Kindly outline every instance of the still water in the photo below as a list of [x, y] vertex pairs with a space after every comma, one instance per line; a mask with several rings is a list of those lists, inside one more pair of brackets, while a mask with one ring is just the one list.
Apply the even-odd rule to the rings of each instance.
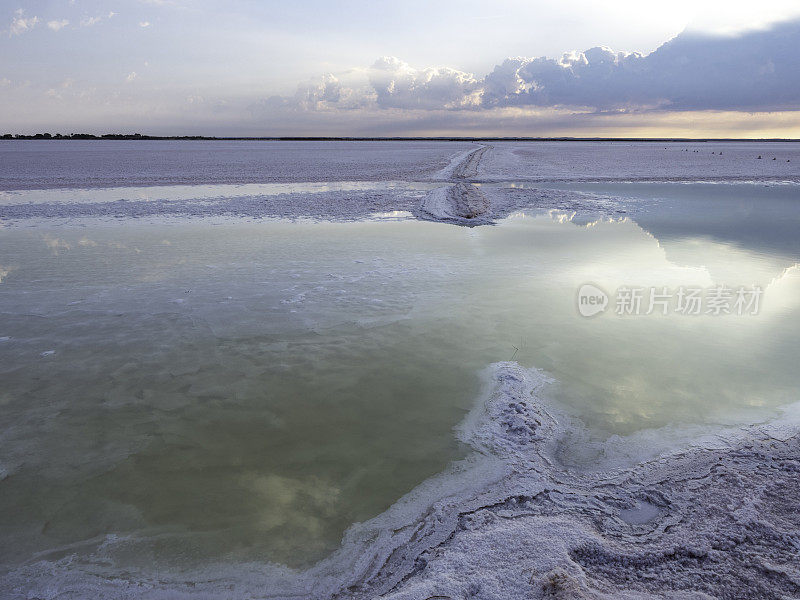
[[[798, 399], [800, 334], [800, 253], [796, 234], [800, 221], [798, 188], [732, 187], [727, 194], [703, 194], [703, 186], [680, 185], [634, 191], [662, 201], [625, 219], [609, 219], [558, 211], [517, 213], [496, 226], [470, 229], [405, 219], [342, 223], [265, 221], [255, 223], [191, 220], [162, 224], [86, 223], [82, 226], [0, 228], [0, 559], [4, 564], [90, 552], [116, 535], [136, 540], [118, 558], [120, 568], [150, 565], [178, 567], [222, 560], [254, 560], [306, 567], [335, 549], [348, 525], [375, 516], [416, 485], [466, 453], [451, 433], [476, 400], [480, 370], [492, 362], [511, 359], [546, 370], [558, 381], [549, 392], [602, 438], [666, 426], [753, 422]], [[646, 293], [640, 314], [616, 315], [618, 289], [709, 288], [722, 285], [762, 289], [757, 314], [688, 314], [648, 312]], [[579, 314], [576, 293], [587, 282], [609, 294], [607, 311], [588, 319]], [[591, 460], [575, 449], [575, 460]]]

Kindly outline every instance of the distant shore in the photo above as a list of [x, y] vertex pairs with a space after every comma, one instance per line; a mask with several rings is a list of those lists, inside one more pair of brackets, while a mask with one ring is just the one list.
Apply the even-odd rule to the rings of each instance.
[[8, 134], [0, 135], [0, 140], [136, 140], [159, 141], [181, 140], [214, 141], [414, 141], [501, 142], [505, 141], [514, 142], [652, 142], [656, 143], [681, 142], [800, 142], [800, 139], [792, 138], [647, 138], [625, 137], [464, 137], [454, 136], [432, 137], [349, 137], [327, 136], [200, 136], [161, 136], [138, 134], [102, 134], [98, 135], [85, 133], [57, 134], [44, 133], [30, 134]]

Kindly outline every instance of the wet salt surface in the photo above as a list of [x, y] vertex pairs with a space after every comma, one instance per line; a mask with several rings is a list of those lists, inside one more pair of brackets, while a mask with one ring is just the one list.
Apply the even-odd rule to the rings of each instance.
[[[617, 183], [594, 189], [545, 189], [536, 196], [507, 184], [481, 186], [488, 197], [513, 215], [495, 227], [464, 228], [407, 220], [407, 213], [389, 213], [380, 221], [356, 222], [185, 219], [137, 221], [68, 217], [61, 228], [54, 219], [25, 219], [0, 230], [0, 343], [3, 419], [1, 443], [3, 596], [90, 595], [152, 597], [267, 596], [424, 598], [433, 596], [502, 598], [577, 593], [590, 597], [692, 593], [797, 595], [791, 540], [797, 536], [797, 452], [793, 417], [780, 409], [796, 401], [798, 214], [795, 189], [734, 186], [705, 195], [703, 186], [645, 186], [625, 195]], [[610, 291], [621, 285], [762, 285], [765, 290], [762, 314], [748, 317], [579, 317], [574, 292], [588, 280]], [[545, 206], [514, 213], [533, 198]], [[412, 212], [425, 192], [414, 189]], [[746, 424], [783, 418], [753, 429]], [[386, 209], [398, 200], [390, 189]]]
[[[0, 141], [0, 190], [141, 186], [356, 181], [423, 181], [450, 178], [485, 180], [592, 181], [658, 180], [677, 181], [800, 181], [800, 144], [791, 142], [710, 142], [706, 143], [564, 142], [296, 142], [243, 141], [225, 142], [197, 141]], [[476, 150], [482, 153], [459, 171], [453, 162]]]
[[207, 184], [211, 185], [283, 182], [384, 181], [412, 181], [435, 177], [438, 171], [446, 167], [454, 154], [473, 147], [468, 143], [428, 142], [281, 142], [259, 141], [63, 141], [55, 143], [43, 143], [36, 141], [0, 141], [0, 190], [190, 185]]
[[262, 197], [289, 194], [317, 194], [329, 192], [362, 192], [376, 190], [384, 191], [427, 190], [436, 187], [436, 183], [414, 183], [399, 181], [342, 181], [338, 182], [311, 182], [209, 185], [182, 185], [131, 187], [75, 188], [17, 190], [0, 192], [0, 204], [5, 205], [36, 204], [90, 204], [121, 202], [196, 201], [222, 200], [245, 197]]
[[658, 517], [661, 513], [658, 506], [642, 500], [637, 500], [631, 508], [626, 508], [619, 511], [619, 518], [631, 525], [642, 525], [651, 521]]
[[800, 144], [793, 142], [709, 142], [644, 143], [640, 142], [549, 142], [541, 143], [491, 142], [492, 150], [485, 155], [477, 171], [477, 178], [488, 180], [572, 181], [666, 181], [670, 182], [693, 181], [724, 182], [783, 181], [800, 182]]

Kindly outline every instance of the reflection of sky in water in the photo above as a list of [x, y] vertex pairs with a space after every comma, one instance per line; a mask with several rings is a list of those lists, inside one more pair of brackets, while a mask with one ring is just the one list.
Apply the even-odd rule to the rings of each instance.
[[[800, 212], [782, 187], [753, 197], [732, 187], [723, 198], [672, 195], [626, 219], [597, 219], [580, 214], [521, 212], [497, 226], [468, 229], [426, 222], [386, 220], [354, 223], [273, 222], [211, 225], [194, 222], [165, 226], [8, 229], [0, 232], [0, 311], [0, 365], [3, 438], [0, 442], [0, 466], [8, 475], [0, 502], [3, 561], [108, 532], [141, 532], [141, 537], [124, 560], [136, 565], [189, 547], [194, 557], [213, 559], [226, 554], [306, 564], [334, 549], [348, 524], [374, 515], [462, 452], [451, 434], [478, 392], [477, 372], [491, 362], [510, 359], [546, 369], [561, 382], [552, 392], [603, 436], [674, 424], [752, 421], [795, 399], [800, 376], [795, 366], [800, 336], [800, 258], [796, 238]], [[611, 291], [621, 286], [760, 285], [765, 289], [761, 314], [754, 316], [579, 317], [575, 305], [576, 289], [588, 281]]]
[[649, 201], [637, 211], [635, 203], [627, 206], [640, 226], [654, 235], [657, 239], [703, 237], [767, 252], [787, 253], [793, 256], [800, 254], [800, 237], [794, 233], [800, 220], [797, 216], [800, 199], [800, 186], [795, 184], [637, 183], [563, 183], [542, 185], [550, 187], [632, 199], [644, 199]]

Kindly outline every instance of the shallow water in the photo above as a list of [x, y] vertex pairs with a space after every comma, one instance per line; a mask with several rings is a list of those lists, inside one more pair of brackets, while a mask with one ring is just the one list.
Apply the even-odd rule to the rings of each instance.
[[[379, 514], [403, 494], [465, 453], [451, 431], [473, 404], [479, 385], [477, 373], [489, 363], [511, 359], [546, 370], [559, 381], [551, 393], [601, 437], [672, 425], [752, 422], [797, 399], [800, 285], [797, 189], [736, 186], [716, 200], [689, 186], [668, 187], [657, 192], [635, 192], [644, 198], [662, 198], [626, 219], [608, 220], [556, 211], [517, 213], [497, 226], [468, 229], [409, 220], [342, 223], [265, 221], [260, 223], [187, 221], [158, 225], [85, 223], [80, 227], [0, 228], [0, 403], [2, 407], [0, 526], [3, 563], [92, 551], [109, 534], [134, 535], [140, 540], [117, 566], [190, 566], [216, 560], [259, 560], [306, 567], [335, 549], [347, 525]], [[576, 292], [586, 282], [611, 293], [621, 286], [762, 286], [764, 293], [758, 315], [614, 315], [614, 307], [591, 319], [578, 314]], [[593, 460], [575, 448], [574, 461]]]
[[100, 187], [80, 189], [60, 188], [0, 191], [0, 205], [39, 204], [58, 203], [64, 205], [122, 202], [153, 202], [158, 201], [177, 202], [190, 200], [199, 203], [207, 200], [241, 198], [265, 197], [283, 194], [319, 194], [329, 192], [346, 192], [379, 190], [383, 191], [428, 190], [442, 184], [433, 182], [378, 181], [343, 181], [315, 182], [229, 184], [144, 186], [138, 187]]

